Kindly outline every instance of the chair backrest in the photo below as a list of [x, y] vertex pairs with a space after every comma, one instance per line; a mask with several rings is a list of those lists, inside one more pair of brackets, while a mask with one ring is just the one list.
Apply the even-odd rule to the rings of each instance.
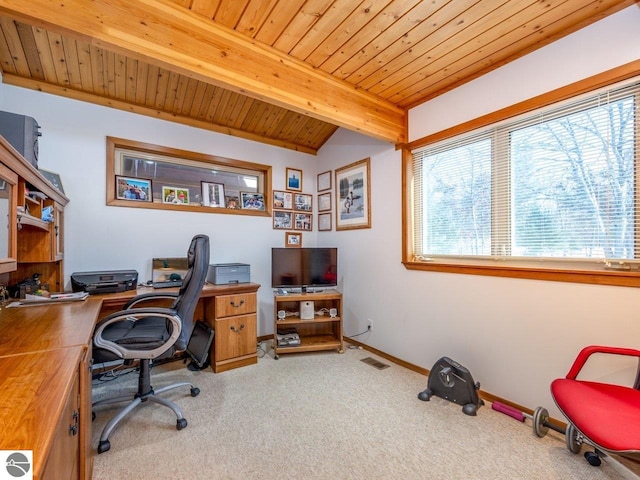
[[178, 297], [173, 306], [182, 320], [182, 331], [174, 346], [179, 350], [185, 350], [188, 344], [194, 325], [194, 312], [203, 287], [205, 283], [208, 270], [210, 254], [209, 237], [205, 235], [200, 234], [193, 237], [187, 254], [188, 266], [188, 270], [184, 277], [182, 286], [180, 289]]

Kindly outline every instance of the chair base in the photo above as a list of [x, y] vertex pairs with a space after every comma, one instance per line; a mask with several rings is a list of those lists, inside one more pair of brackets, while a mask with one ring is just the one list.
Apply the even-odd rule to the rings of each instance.
[[199, 389], [189, 382], [181, 382], [162, 387], [154, 390], [149, 383], [149, 360], [142, 360], [140, 367], [140, 375], [138, 392], [132, 397], [130, 394], [108, 399], [101, 400], [93, 403], [92, 407], [117, 403], [131, 402], [106, 424], [101, 435], [98, 447], [98, 453], [104, 453], [110, 449], [110, 444], [109, 437], [118, 424], [130, 413], [140, 405], [146, 402], [152, 402], [170, 408], [175, 414], [177, 418], [176, 429], [181, 430], [187, 426], [187, 421], [184, 417], [182, 411], [179, 406], [175, 403], [158, 395], [171, 390], [182, 387], [189, 387], [191, 396], [195, 397], [200, 393]]

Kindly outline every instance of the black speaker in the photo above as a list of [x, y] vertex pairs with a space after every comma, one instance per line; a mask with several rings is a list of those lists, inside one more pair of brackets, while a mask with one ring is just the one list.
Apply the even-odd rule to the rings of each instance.
[[463, 405], [462, 410], [465, 414], [473, 416], [477, 415], [477, 409], [485, 403], [478, 396], [477, 391], [480, 387], [480, 383], [474, 383], [473, 379], [468, 369], [447, 357], [443, 357], [435, 363], [430, 372], [428, 377], [427, 388], [418, 394], [419, 399], [425, 401], [429, 401], [430, 397], [434, 395], [458, 404]]
[[38, 137], [42, 135], [39, 131], [40, 127], [33, 117], [0, 111], [0, 134], [28, 161], [36, 168], [38, 167]]

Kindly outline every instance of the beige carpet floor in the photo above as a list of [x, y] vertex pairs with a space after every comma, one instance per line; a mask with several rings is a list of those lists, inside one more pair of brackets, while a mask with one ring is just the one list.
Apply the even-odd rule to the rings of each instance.
[[[601, 467], [591, 467], [581, 455], [574, 455], [566, 449], [563, 435], [551, 431], [542, 439], [534, 435], [529, 421], [522, 423], [491, 409], [490, 405], [481, 406], [476, 417], [464, 415], [459, 406], [436, 397], [425, 403], [417, 399], [417, 394], [426, 387], [426, 377], [359, 349], [346, 349], [344, 355], [333, 352], [285, 355], [276, 360], [266, 344], [267, 354], [255, 365], [216, 374], [209, 370], [190, 372], [181, 361], [155, 367], [152, 373], [156, 388], [175, 381], [192, 381], [202, 390], [200, 395], [192, 399], [187, 388], [170, 392], [166, 395], [179, 403], [189, 424], [185, 430], [176, 431], [173, 411], [155, 404], [144, 404], [118, 426], [111, 436], [111, 450], [94, 457], [94, 480], [142, 479], [147, 480], [191, 479], [195, 480], [312, 479], [408, 479], [459, 480], [463, 479], [616, 480], [622, 476], [605, 461]], [[94, 387], [94, 401], [119, 391], [136, 388], [136, 373]], [[117, 410], [114, 406], [96, 408], [97, 417], [93, 426], [93, 445], [95, 449], [103, 425]], [[360, 360], [373, 356], [390, 367], [380, 371]]]

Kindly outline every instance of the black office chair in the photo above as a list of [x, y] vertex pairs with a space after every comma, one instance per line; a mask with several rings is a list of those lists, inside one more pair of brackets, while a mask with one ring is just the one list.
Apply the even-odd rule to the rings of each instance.
[[[110, 362], [116, 360], [139, 360], [138, 392], [133, 396], [129, 395], [95, 402], [92, 406], [130, 401], [129, 405], [112, 418], [103, 429], [98, 448], [98, 454], [110, 450], [109, 436], [121, 420], [139, 405], [148, 401], [154, 402], [172, 409], [177, 417], [177, 430], [187, 427], [187, 422], [177, 404], [157, 395], [182, 386], [190, 386], [193, 398], [199, 394], [199, 390], [189, 382], [178, 383], [156, 389], [152, 388], [150, 381], [150, 361], [172, 356], [176, 351], [185, 351], [194, 326], [194, 311], [206, 279], [209, 262], [209, 238], [205, 235], [197, 235], [192, 239], [188, 252], [188, 269], [179, 292], [150, 293], [138, 295], [128, 302], [124, 309], [107, 316], [97, 324], [94, 334], [94, 345], [93, 356], [94, 364]], [[169, 298], [174, 299], [171, 308], [151, 307], [140, 308], [136, 306], [142, 302]]]

